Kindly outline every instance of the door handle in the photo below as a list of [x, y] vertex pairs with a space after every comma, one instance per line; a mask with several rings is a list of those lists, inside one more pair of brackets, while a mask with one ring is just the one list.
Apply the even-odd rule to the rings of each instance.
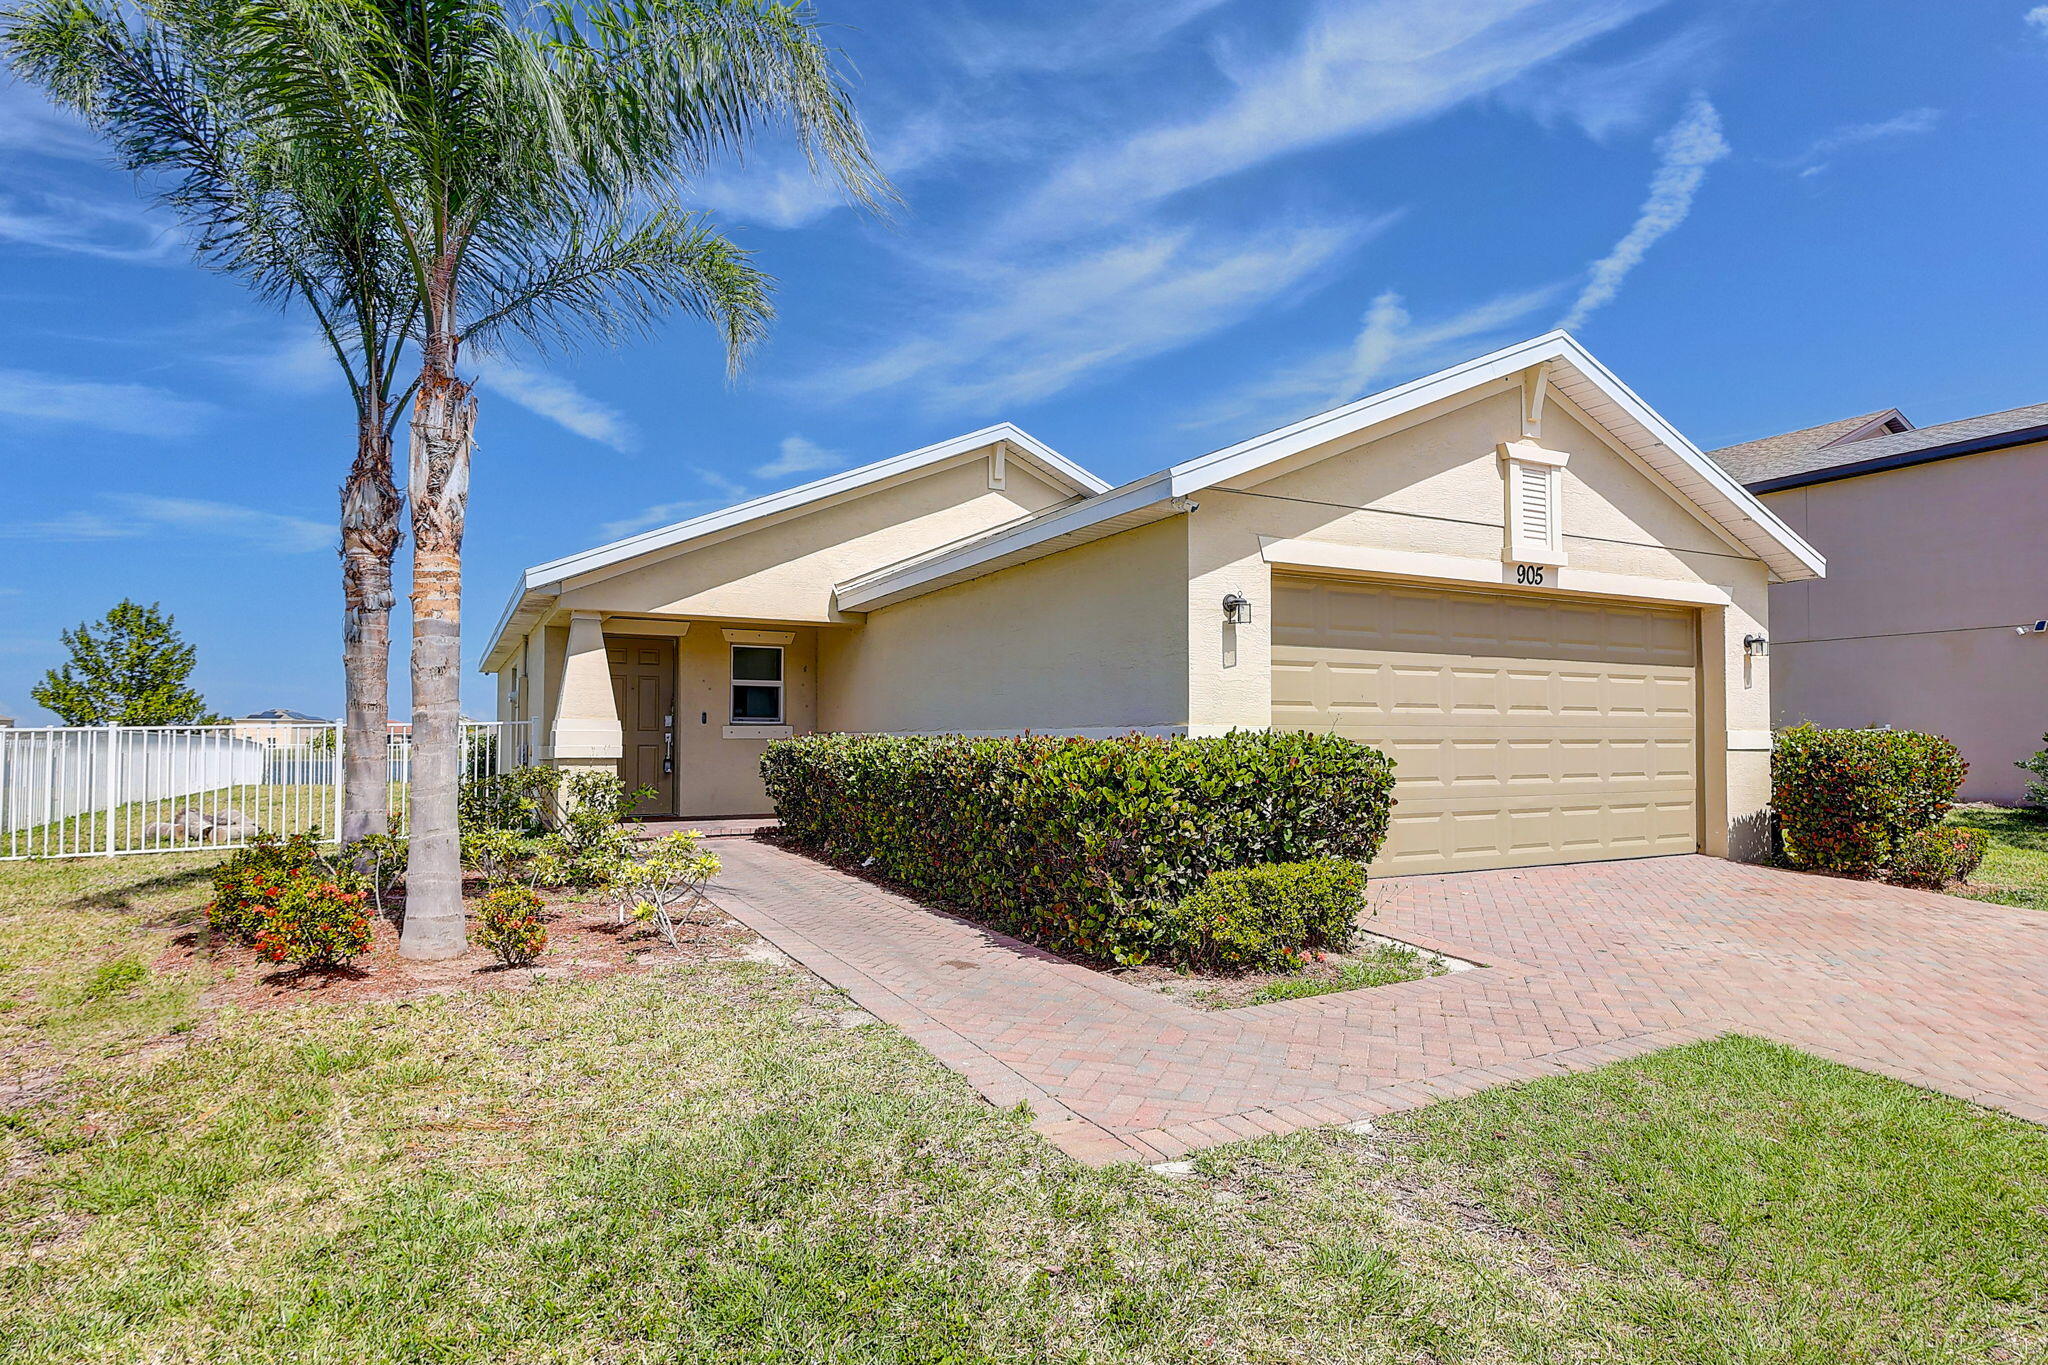
[[664, 775], [673, 774], [674, 756], [674, 715], [665, 716], [664, 725], [664, 753], [662, 770]]

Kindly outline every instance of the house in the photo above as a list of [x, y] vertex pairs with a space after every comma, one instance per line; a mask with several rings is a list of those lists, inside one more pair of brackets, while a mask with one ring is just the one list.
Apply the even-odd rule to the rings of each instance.
[[230, 721], [230, 733], [234, 738], [252, 741], [270, 747], [302, 745], [313, 742], [313, 732], [306, 727], [330, 726], [333, 722], [287, 708], [269, 708]]
[[1781, 724], [1805, 720], [1832, 726], [1886, 725], [1941, 733], [1956, 741], [1970, 766], [1964, 797], [2016, 805], [2024, 797], [2028, 778], [2013, 765], [2041, 748], [2048, 717], [2048, 548], [2040, 513], [2048, 498], [2048, 403], [1919, 429], [1894, 408], [1711, 452], [1713, 457], [1801, 536], [1826, 552], [1831, 568], [1825, 581], [1785, 581], [1770, 588], [1775, 719]]
[[1383, 748], [1397, 761], [1397, 808], [1381, 871], [1434, 871], [1689, 852], [1742, 856], [1758, 849], [1768, 794], [1767, 586], [1821, 575], [1823, 559], [1567, 335], [1556, 331], [1113, 488], [1012, 425], [999, 425], [526, 570], [487, 645], [482, 667], [497, 676], [500, 719], [536, 719], [544, 759], [564, 767], [602, 767], [657, 790], [647, 812], [705, 817], [766, 811], [757, 762], [768, 739], [813, 731], [1208, 735], [1251, 726], [1330, 730]]

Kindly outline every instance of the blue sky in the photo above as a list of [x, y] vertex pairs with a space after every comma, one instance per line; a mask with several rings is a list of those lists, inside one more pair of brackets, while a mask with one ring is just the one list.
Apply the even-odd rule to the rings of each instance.
[[[1921, 425], [2040, 400], [2047, 219], [2048, 4], [1864, 0], [1852, 5], [1622, 0], [1197, 0], [1004, 5], [980, 0], [820, 0], [856, 76], [873, 138], [905, 201], [888, 223], [843, 208], [777, 143], [705, 180], [700, 197], [781, 281], [775, 334], [731, 385], [711, 337], [687, 320], [624, 350], [478, 358], [484, 389], [467, 550], [467, 645], [474, 658], [521, 566], [1008, 418], [1115, 483], [1562, 322], [1703, 447], [1896, 404]], [[20, 85], [0, 87], [0, 708], [33, 719], [29, 685], [58, 659], [58, 631], [128, 596], [163, 602], [200, 650], [199, 684], [217, 710], [277, 705], [334, 715], [340, 698], [334, 492], [352, 449], [349, 407], [308, 330], [189, 263], [183, 241], [81, 132]], [[471, 676], [469, 708], [489, 712], [488, 679]]]

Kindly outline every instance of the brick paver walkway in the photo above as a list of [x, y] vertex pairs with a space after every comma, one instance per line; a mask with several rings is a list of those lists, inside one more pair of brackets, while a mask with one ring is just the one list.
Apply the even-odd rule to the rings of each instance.
[[711, 896], [738, 918], [879, 1017], [901, 1027], [1000, 1106], [1027, 1101], [1047, 1136], [1081, 1160], [1159, 1160], [1243, 1137], [1353, 1120], [1739, 1029], [2048, 1123], [2048, 916], [1893, 887], [1821, 878], [1695, 856], [1385, 880], [1374, 884], [1372, 930], [1483, 964], [1484, 969], [1356, 992], [1219, 1012], [1196, 1010], [952, 918], [755, 839], [720, 839], [725, 868]]

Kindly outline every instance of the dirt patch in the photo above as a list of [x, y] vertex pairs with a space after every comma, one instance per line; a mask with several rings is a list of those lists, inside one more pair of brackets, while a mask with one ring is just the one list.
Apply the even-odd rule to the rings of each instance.
[[[398, 956], [397, 914], [402, 913], [402, 895], [391, 918], [375, 920], [372, 948], [346, 966], [332, 969], [305, 969], [269, 963], [244, 944], [216, 941], [204, 928], [178, 936], [157, 960], [157, 970], [204, 968], [218, 977], [202, 998], [209, 1010], [225, 1005], [260, 1008], [309, 1002], [352, 1003], [384, 1001], [452, 991], [527, 986], [539, 980], [589, 979], [692, 962], [742, 958], [755, 936], [709, 901], [701, 901], [677, 919], [678, 946], [672, 948], [650, 924], [618, 924], [610, 906], [562, 895], [549, 899], [542, 916], [550, 941], [540, 960], [529, 967], [509, 968], [475, 945], [460, 957], [438, 962], [417, 962]], [[478, 894], [482, 887], [466, 885], [466, 893]]]

